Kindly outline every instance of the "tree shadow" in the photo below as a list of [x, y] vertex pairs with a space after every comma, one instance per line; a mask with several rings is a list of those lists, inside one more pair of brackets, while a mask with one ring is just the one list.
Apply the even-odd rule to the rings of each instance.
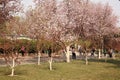
[[[8, 67], [0, 67], [4, 69], [0, 69], [0, 76], [9, 76], [11, 73], [11, 69]], [[23, 70], [15, 69], [15, 75], [20, 75], [18, 76], [23, 75], [24, 75], [28, 74], [27, 70]]]
[[108, 63], [116, 65], [114, 66], [110, 66], [116, 68], [120, 68], [120, 60], [118, 59], [107, 59], [105, 62], [105, 59], [90, 59], [87, 61], [92, 62], [96, 62], [100, 63], [98, 62], [104, 63]]

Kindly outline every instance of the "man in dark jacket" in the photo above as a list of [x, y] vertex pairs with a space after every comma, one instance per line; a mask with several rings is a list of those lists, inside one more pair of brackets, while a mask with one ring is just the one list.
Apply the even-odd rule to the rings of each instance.
[[52, 51], [51, 46], [48, 50], [48, 56], [51, 57]]

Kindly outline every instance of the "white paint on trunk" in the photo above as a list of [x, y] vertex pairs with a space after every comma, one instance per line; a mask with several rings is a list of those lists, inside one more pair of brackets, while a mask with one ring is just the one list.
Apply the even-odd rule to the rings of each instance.
[[101, 50], [99, 48], [98, 58], [101, 59]]
[[40, 65], [40, 59], [41, 55], [40, 51], [38, 51], [38, 65]]
[[66, 49], [67, 50], [66, 55], [66, 60], [68, 64], [70, 61], [70, 54], [69, 49], [70, 51], [70, 46], [67, 46]]
[[11, 71], [11, 76], [14, 76], [14, 73], [15, 69], [14, 71], [15, 65], [15, 59], [13, 57], [12, 61], [13, 65], [11, 66], [12, 72]]
[[86, 64], [87, 66], [88, 64], [88, 57], [87, 52], [85, 52], [86, 56], [85, 58]]
[[115, 53], [112, 53], [112, 58], [115, 59]]
[[52, 70], [52, 59], [53, 61], [52, 56], [49, 61], [49, 69]]

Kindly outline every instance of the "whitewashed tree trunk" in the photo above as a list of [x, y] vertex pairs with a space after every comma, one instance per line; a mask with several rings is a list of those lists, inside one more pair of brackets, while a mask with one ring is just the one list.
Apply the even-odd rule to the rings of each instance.
[[112, 53], [112, 58], [115, 59], [115, 53]]
[[40, 59], [41, 55], [40, 51], [38, 51], [38, 65], [40, 65]]
[[98, 55], [98, 59], [101, 59], [101, 50], [99, 49]]
[[53, 61], [52, 57], [50, 57], [49, 62], [49, 69], [52, 70], [52, 59]]
[[88, 65], [88, 56], [86, 51], [85, 53], [85, 57], [86, 65]]
[[12, 62], [12, 66], [11, 67], [12, 71], [11, 72], [11, 76], [15, 76], [14, 75], [15, 68], [14, 70], [15, 66], [15, 59], [13, 57]]
[[68, 64], [70, 61], [70, 54], [69, 49], [70, 51], [70, 46], [67, 46], [66, 49], [67, 50], [66, 55], [66, 60]]

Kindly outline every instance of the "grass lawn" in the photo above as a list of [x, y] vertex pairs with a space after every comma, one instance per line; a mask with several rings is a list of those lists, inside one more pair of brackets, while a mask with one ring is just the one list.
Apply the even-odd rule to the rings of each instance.
[[118, 60], [109, 60], [106, 62], [103, 61], [105, 60], [89, 60], [89, 65], [85, 65], [85, 62], [81, 60], [76, 60], [69, 63], [62, 62], [56, 63], [53, 64], [53, 68], [55, 68], [51, 71], [49, 71], [48, 65], [47, 61], [46, 63], [41, 63], [41, 65], [39, 66], [35, 64], [24, 65], [20, 65], [16, 67], [15, 72], [16, 76], [12, 77], [8, 76], [10, 73], [10, 68], [6, 67], [0, 67], [0, 80], [120, 80], [120, 59], [116, 59]]

